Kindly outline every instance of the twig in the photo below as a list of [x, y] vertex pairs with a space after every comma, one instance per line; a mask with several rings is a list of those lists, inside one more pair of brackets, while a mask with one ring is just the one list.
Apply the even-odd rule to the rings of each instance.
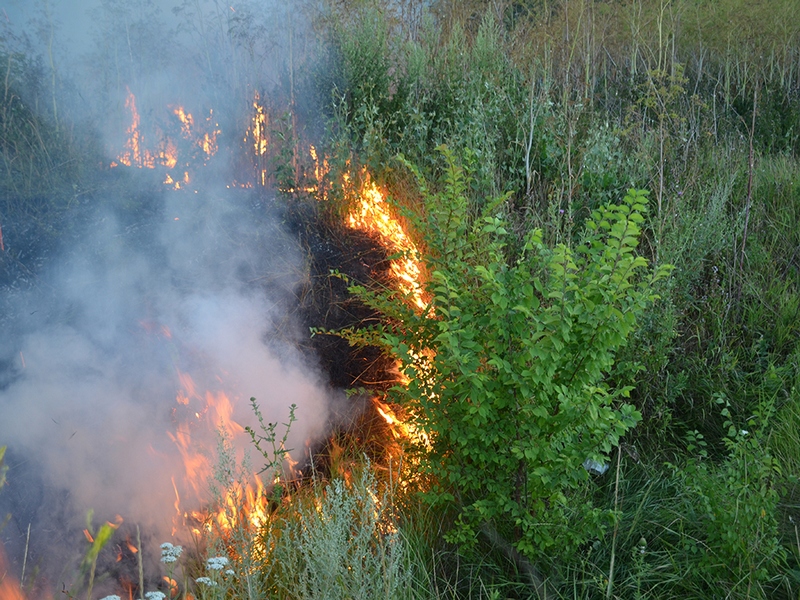
[[[619, 526], [619, 519], [616, 517], [612, 541], [612, 546], [609, 571], [608, 583], [606, 595], [607, 599], [611, 598], [613, 588], [614, 570], [615, 563], [616, 545]], [[615, 482], [614, 505], [615, 514], [618, 510], [619, 488], [621, 453], [621, 443], [618, 447], [618, 452], [616, 474]]]
[[28, 553], [29, 547], [29, 543], [31, 524], [29, 523], [27, 530], [26, 542], [24, 555], [23, 562], [22, 571], [20, 581], [20, 589], [23, 589], [24, 585], [25, 576], [27, 560]]
[[139, 577], [139, 590], [140, 600], [144, 600], [144, 585], [143, 562], [143, 550], [141, 542], [140, 529], [139, 525], [137, 523], [137, 546], [138, 550], [137, 557]]

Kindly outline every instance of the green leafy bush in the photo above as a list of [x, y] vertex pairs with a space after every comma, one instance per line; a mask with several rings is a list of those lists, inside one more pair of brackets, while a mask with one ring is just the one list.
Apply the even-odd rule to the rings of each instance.
[[460, 513], [448, 539], [469, 546], [486, 522], [514, 539], [517, 549], [532, 558], [569, 552], [602, 532], [614, 515], [591, 504], [588, 472], [581, 465], [588, 459], [602, 461], [641, 417], [625, 400], [632, 387], [610, 381], [615, 352], [624, 345], [645, 308], [655, 299], [654, 284], [669, 273], [668, 265], [653, 271], [635, 251], [646, 211], [647, 193], [631, 189], [621, 205], [607, 205], [593, 212], [578, 246], [545, 246], [540, 229], [530, 231], [517, 248], [503, 216], [505, 196], [488, 203], [480, 214], [471, 214], [467, 195], [468, 175], [449, 150], [442, 148], [447, 163], [444, 190], [434, 193], [417, 172], [426, 210], [423, 218], [407, 215], [424, 239], [428, 251], [424, 259], [428, 275], [429, 310], [419, 314], [397, 302], [395, 292], [354, 287], [354, 291], [366, 302], [386, 314], [390, 321], [366, 332], [350, 331], [342, 333], [353, 343], [377, 343], [396, 356], [409, 380], [407, 388], [397, 390], [430, 444], [421, 448], [421, 468], [435, 483], [425, 496], [435, 504], [457, 503]]

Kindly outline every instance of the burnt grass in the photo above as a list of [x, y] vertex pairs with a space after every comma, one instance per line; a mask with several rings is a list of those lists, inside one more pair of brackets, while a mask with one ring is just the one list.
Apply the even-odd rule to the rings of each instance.
[[[352, 284], [391, 283], [389, 253], [374, 237], [336, 222], [320, 210], [317, 202], [310, 198], [289, 202], [285, 206], [285, 222], [301, 244], [308, 260], [307, 277], [297, 291], [296, 317], [308, 335], [299, 337], [300, 350], [309, 360], [317, 363], [332, 387], [348, 390], [346, 406], [335, 408], [334, 426], [329, 436], [319, 444], [313, 453], [313, 464], [303, 469], [303, 479], [313, 471], [324, 475], [333, 474], [343, 468], [348, 459], [348, 452], [356, 449], [359, 456], [366, 456], [375, 464], [384, 464], [395, 450], [393, 434], [384, 418], [376, 410], [372, 397], [384, 393], [398, 381], [394, 360], [375, 347], [354, 347], [333, 332], [349, 327], [362, 328], [381, 320], [383, 316], [353, 296], [347, 288]], [[309, 334], [313, 330], [332, 332], [328, 334]]]
[[340, 337], [330, 334], [310, 334], [312, 329], [333, 332], [350, 327], [363, 327], [382, 319], [381, 315], [352, 296], [348, 290], [350, 284], [368, 285], [372, 282], [389, 282], [389, 262], [387, 250], [376, 240], [366, 233], [333, 223], [309, 200], [290, 204], [287, 208], [287, 224], [303, 246], [309, 260], [307, 280], [297, 291], [297, 316], [309, 335], [301, 344], [301, 350], [318, 363], [333, 387], [346, 389], [359, 388], [384, 391], [396, 382], [392, 373], [394, 362], [376, 348], [356, 348]]

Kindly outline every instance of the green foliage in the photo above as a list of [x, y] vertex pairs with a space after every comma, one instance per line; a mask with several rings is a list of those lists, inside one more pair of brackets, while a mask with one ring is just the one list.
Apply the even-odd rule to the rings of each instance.
[[[210, 551], [220, 558], [210, 558], [196, 582], [195, 588], [205, 600], [232, 598], [330, 599], [413, 598], [419, 596], [421, 590], [412, 578], [416, 569], [395, 515], [393, 489], [380, 483], [371, 464], [365, 459], [351, 461], [349, 471], [327, 482], [317, 476], [301, 488], [292, 486], [291, 493], [282, 498], [273, 492], [267, 492], [268, 510], [257, 526], [240, 518], [248, 512], [243, 496], [230, 497], [230, 481], [248, 479], [247, 465], [235, 466], [229, 446], [222, 445], [217, 480], [225, 485], [219, 508], [225, 511], [234, 527], [230, 530], [216, 530], [209, 542]], [[207, 565], [225, 560], [225, 572], [213, 573]], [[270, 462], [283, 460], [279, 451]]]
[[407, 596], [410, 573], [404, 566], [405, 544], [401, 535], [391, 523], [388, 498], [381, 498], [373, 472], [368, 462], [359, 474], [355, 475], [351, 484], [336, 478], [325, 487], [324, 491], [298, 501], [297, 517], [285, 522], [280, 535], [284, 541], [275, 556], [285, 577], [283, 593], [294, 598], [362, 599], [383, 598], [392, 599]]
[[265, 464], [258, 473], [270, 472], [281, 472], [284, 462], [291, 452], [286, 446], [291, 426], [296, 421], [295, 412], [297, 408], [295, 404], [290, 405], [288, 422], [283, 424], [284, 429], [282, 439], [277, 439], [277, 423], [265, 423], [256, 399], [251, 397], [250, 403], [259, 423], [260, 433], [248, 426], [244, 429], [249, 435], [254, 446], [265, 460]]
[[[90, 544], [85, 554], [80, 566], [80, 576], [76, 585], [81, 585], [88, 573], [87, 600], [91, 600], [92, 594], [92, 589], [95, 581], [96, 567], [98, 558], [101, 551], [110, 541], [119, 524], [105, 523], [95, 532], [92, 524], [93, 510], [89, 510], [86, 519], [86, 530], [90, 535]], [[72, 597], [76, 596], [73, 592]]]
[[709, 461], [702, 435], [690, 435], [687, 452], [690, 456], [682, 466], [670, 465], [684, 492], [680, 514], [692, 517], [682, 522], [684, 533], [677, 542], [685, 557], [691, 557], [692, 576], [715, 584], [715, 593], [719, 593], [721, 585], [728, 597], [769, 597], [762, 586], [773, 577], [777, 566], [785, 560], [785, 554], [781, 546], [776, 513], [779, 496], [775, 483], [782, 475], [780, 467], [769, 451], [767, 440], [770, 423], [774, 415], [774, 399], [763, 400], [744, 424], [735, 423], [730, 404], [723, 395], [716, 395], [727, 430], [724, 440], [727, 456], [720, 466]]
[[424, 259], [429, 278], [426, 288], [431, 300], [429, 310], [421, 314], [397, 307], [395, 293], [358, 287], [353, 290], [367, 303], [395, 319], [393, 324], [376, 326], [370, 333], [349, 331], [344, 334], [354, 343], [378, 342], [398, 358], [409, 381], [407, 390], [399, 390], [418, 425], [430, 438], [430, 448], [423, 449], [422, 467], [438, 483], [426, 494], [432, 503], [458, 502], [461, 511], [456, 528], [449, 539], [469, 546], [483, 521], [507, 524], [519, 550], [532, 557], [567, 555], [583, 542], [601, 534], [613, 515], [594, 507], [587, 496], [588, 475], [581, 465], [588, 458], [603, 460], [641, 416], [625, 400], [632, 387], [609, 380], [616, 351], [623, 347], [645, 308], [656, 298], [652, 287], [670, 271], [666, 265], [650, 273], [646, 260], [635, 252], [646, 209], [646, 192], [631, 190], [621, 205], [607, 205], [593, 212], [578, 246], [545, 246], [540, 229], [529, 232], [521, 248], [515, 249], [503, 215], [505, 196], [490, 202], [479, 215], [471, 214], [467, 191], [469, 176], [446, 147], [441, 149], [447, 162], [443, 191], [433, 193], [420, 178], [426, 213], [422, 219], [408, 215], [424, 239], [428, 252]]
[[524, 171], [518, 149], [522, 134], [517, 111], [524, 110], [525, 87], [520, 71], [511, 64], [503, 50], [502, 32], [490, 14], [483, 21], [474, 40], [469, 40], [465, 31], [458, 25], [445, 35], [432, 20], [424, 22], [419, 38], [405, 41], [389, 8], [378, 9], [370, 3], [349, 8], [332, 26], [332, 52], [320, 67], [319, 86], [328, 111], [334, 118], [340, 133], [350, 138], [363, 162], [376, 169], [401, 151], [427, 174], [437, 167], [433, 148], [444, 143], [459, 151], [471, 149], [474, 164], [472, 185], [484, 195], [521, 186], [524, 180]]

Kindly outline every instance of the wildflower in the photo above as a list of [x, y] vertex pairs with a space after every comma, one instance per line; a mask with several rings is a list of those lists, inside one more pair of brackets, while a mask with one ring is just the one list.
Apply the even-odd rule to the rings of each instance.
[[235, 574], [234, 570], [230, 569], [227, 569], [225, 572], [226, 575], [231, 575], [229, 576], [235, 575]]
[[195, 579], [195, 582], [199, 584], [210, 586], [216, 586], [216, 582], [207, 577], [200, 577]]
[[165, 595], [165, 594], [160, 591], [153, 591], [145, 593], [145, 596], [146, 600], [164, 600], [166, 596]]
[[119, 595], [110, 595], [100, 599], [103, 600], [121, 600]]
[[219, 571], [223, 569], [228, 563], [228, 558], [219, 556], [221, 557], [214, 557], [207, 559], [206, 567], [209, 569]]
[[175, 563], [180, 556], [182, 552], [182, 546], [173, 546], [170, 542], [166, 542], [161, 545], [161, 562], [166, 563]]

